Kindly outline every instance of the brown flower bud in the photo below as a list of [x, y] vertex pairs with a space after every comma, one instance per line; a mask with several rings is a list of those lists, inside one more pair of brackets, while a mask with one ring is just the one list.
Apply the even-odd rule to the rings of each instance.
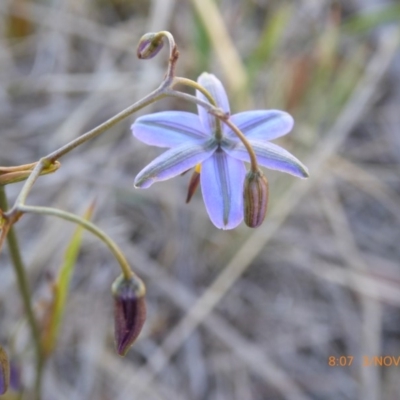
[[7, 390], [9, 385], [10, 375], [10, 367], [8, 358], [7, 354], [4, 349], [0, 346], [0, 395], [4, 394]]
[[262, 172], [259, 169], [257, 172], [249, 171], [246, 176], [244, 184], [244, 220], [247, 226], [254, 228], [260, 226], [265, 218], [267, 210], [268, 198], [268, 181]]
[[137, 49], [137, 57], [140, 59], [150, 59], [157, 55], [162, 48], [164, 44], [163, 40], [163, 36], [155, 33], [148, 33], [143, 35], [140, 40]]
[[119, 355], [124, 356], [139, 335], [144, 324], [146, 316], [145, 295], [145, 286], [141, 279], [136, 276], [128, 279], [123, 276], [119, 276], [112, 285], [112, 292], [114, 299], [114, 313], [115, 335], [116, 348]]

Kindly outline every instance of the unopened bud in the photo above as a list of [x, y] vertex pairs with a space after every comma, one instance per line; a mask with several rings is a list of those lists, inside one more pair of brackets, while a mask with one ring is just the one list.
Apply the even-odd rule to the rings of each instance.
[[149, 59], [155, 57], [162, 48], [164, 44], [163, 39], [163, 35], [155, 33], [148, 33], [143, 35], [139, 42], [137, 49], [137, 57], [140, 59]]
[[119, 276], [112, 285], [112, 292], [114, 299], [114, 313], [115, 335], [116, 348], [119, 355], [124, 356], [139, 335], [144, 324], [146, 316], [145, 295], [145, 287], [143, 282], [136, 275], [129, 279], [123, 276]]
[[0, 395], [4, 394], [7, 390], [9, 385], [10, 375], [10, 367], [8, 358], [7, 354], [4, 349], [0, 346]]
[[256, 172], [249, 171], [246, 176], [244, 186], [244, 220], [247, 226], [254, 228], [260, 226], [265, 218], [267, 210], [268, 198], [268, 182], [263, 173], [260, 170]]

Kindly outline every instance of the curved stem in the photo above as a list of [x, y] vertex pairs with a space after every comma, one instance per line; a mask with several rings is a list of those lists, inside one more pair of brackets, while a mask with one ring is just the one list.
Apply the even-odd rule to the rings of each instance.
[[255, 153], [250, 143], [245, 136], [238, 128], [238, 127], [229, 120], [225, 115], [221, 115], [218, 113], [215, 115], [222, 120], [222, 122], [226, 124], [238, 137], [241, 141], [245, 147], [250, 157], [251, 169], [252, 172], [256, 172], [260, 170], [259, 169], [257, 158]]
[[166, 96], [164, 93], [165, 89], [162, 84], [160, 87], [139, 101], [135, 103], [108, 120], [91, 130], [82, 135], [55, 151], [40, 159], [26, 181], [13, 207], [5, 214], [9, 217], [15, 213], [17, 208], [25, 203], [27, 197], [33, 185], [44, 169], [47, 168], [58, 159], [78, 146], [99, 135], [128, 116], [142, 108]]
[[0, 185], [0, 207], [3, 211], [0, 216], [6, 219], [6, 223], [3, 228], [0, 237], [0, 250], [3, 239], [7, 237], [13, 265], [16, 272], [19, 287], [34, 341], [37, 361], [37, 372], [35, 388], [35, 397], [40, 399], [43, 366], [45, 361], [42, 350], [40, 334], [32, 307], [28, 283], [19, 248], [17, 239], [12, 225], [16, 222], [23, 213], [33, 213], [51, 215], [79, 224], [102, 240], [107, 245], [118, 261], [125, 278], [130, 279], [134, 274], [119, 247], [102, 231], [93, 224], [73, 214], [52, 208], [25, 206], [24, 204], [33, 185], [42, 172], [51, 167], [58, 159], [78, 146], [99, 135], [123, 119], [142, 108], [166, 96], [172, 84], [176, 65], [179, 55], [173, 36], [168, 31], [163, 31], [158, 34], [165, 36], [169, 43], [170, 54], [167, 73], [163, 81], [157, 89], [145, 97], [98, 126], [44, 157], [36, 164], [26, 181], [12, 208], [9, 211], [4, 187]]
[[[16, 234], [12, 225], [8, 230], [7, 240], [10, 251], [10, 256], [16, 275], [19, 289], [23, 302], [27, 318], [28, 324], [30, 328], [34, 344], [36, 356], [36, 382], [35, 386], [36, 398], [40, 397], [41, 380], [44, 362], [43, 354], [41, 344], [41, 338], [40, 333], [33, 309], [31, 300], [30, 291], [26, 274], [26, 270], [22, 259]], [[8, 204], [5, 192], [4, 187], [0, 185], [0, 208], [4, 210], [8, 210]]]
[[105, 243], [118, 261], [122, 272], [125, 278], [128, 279], [135, 275], [121, 250], [113, 240], [94, 224], [74, 214], [54, 208], [22, 205], [18, 207], [18, 211], [22, 213], [30, 213], [46, 215], [55, 216], [80, 225], [84, 228], [92, 233]]
[[18, 196], [13, 207], [12, 208], [7, 214], [9, 214], [13, 213], [15, 209], [19, 204], [23, 204], [25, 202], [31, 188], [37, 179], [40, 175], [48, 162], [46, 158], [41, 158], [34, 168], [25, 183], [21, 190], [21, 191]]
[[198, 98], [197, 97], [190, 94], [181, 92], [173, 89], [166, 88], [164, 92], [166, 96], [174, 97], [177, 98], [182, 99], [201, 106], [207, 110], [209, 113], [214, 112], [214, 113], [219, 109], [207, 102]]
[[175, 77], [172, 83], [171, 88], [174, 88], [175, 85], [180, 84], [181, 84], [192, 87], [201, 92], [215, 108], [217, 106], [215, 99], [212, 96], [209, 91], [208, 91], [202, 86], [195, 81], [186, 78], [180, 77]]
[[[172, 88], [177, 84], [181, 84], [192, 87], [201, 92], [214, 107], [218, 107], [217, 103], [208, 90], [207, 90], [202, 86], [196, 82], [192, 80], [185, 78], [179, 77], [175, 77], [172, 83], [171, 88]], [[220, 119], [216, 118], [216, 129], [215, 136], [218, 141], [222, 141], [222, 132]]]
[[175, 66], [178, 59], [179, 55], [175, 41], [171, 33], [167, 31], [160, 31], [156, 35], [166, 37], [169, 43], [169, 60], [167, 73], [164, 79], [158, 88], [140, 100], [98, 126], [44, 157], [37, 164], [25, 183], [13, 207], [6, 215], [9, 219], [15, 218], [16, 209], [20, 206], [24, 204], [31, 188], [35, 182], [37, 178], [45, 168], [49, 168], [55, 161], [78, 146], [99, 135], [133, 113], [150, 104], [161, 99], [167, 95], [166, 93], [170, 88], [172, 84], [175, 71]]
[[163, 93], [164, 89], [164, 85], [162, 84], [155, 90], [140, 100], [119, 113], [101, 124], [95, 128], [89, 131], [57, 150], [44, 157], [46, 159], [51, 163], [58, 159], [78, 146], [96, 137], [130, 115], [144, 107], [166, 96]]
[[175, 74], [175, 68], [179, 55], [175, 41], [173, 36], [170, 32], [166, 31], [160, 31], [157, 35], [163, 36], [167, 38], [169, 45], [169, 59], [168, 68], [165, 81], [171, 82]]
[[[157, 89], [141, 100], [130, 106], [113, 117], [98, 126], [75, 139], [57, 150], [42, 158], [36, 164], [24, 185], [13, 207], [4, 215], [9, 217], [15, 213], [16, 209], [24, 204], [31, 188], [44, 169], [47, 168], [58, 159], [80, 145], [91, 139], [96, 137], [123, 119], [142, 108], [167, 96], [179, 98], [195, 103], [203, 107], [209, 112], [214, 112], [218, 110], [215, 106], [192, 95], [171, 89], [172, 85], [163, 82]], [[207, 97], [205, 88], [203, 94]], [[209, 93], [210, 99], [213, 99]], [[197, 82], [191, 81], [195, 84]]]

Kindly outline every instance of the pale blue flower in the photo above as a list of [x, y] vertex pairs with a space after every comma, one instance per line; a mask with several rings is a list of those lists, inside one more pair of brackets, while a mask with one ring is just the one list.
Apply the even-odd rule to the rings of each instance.
[[[243, 161], [249, 162], [249, 155], [242, 143], [238, 138], [225, 124], [221, 123], [223, 136], [219, 142], [215, 137], [216, 125], [216, 117], [207, 112], [203, 107], [198, 106], [198, 115], [189, 112], [175, 111], [160, 112], [139, 117], [131, 127], [134, 136], [143, 142], [150, 145], [170, 148], [145, 167], [137, 176], [134, 183], [136, 188], [148, 188], [155, 182], [170, 179], [201, 163], [201, 171], [200, 180], [203, 197], [207, 211], [211, 220], [217, 228], [232, 229], [239, 225], [243, 219], [243, 188], [246, 171]], [[291, 174], [301, 178], [309, 177], [307, 168], [294, 156], [279, 146], [269, 142], [290, 132], [294, 122], [292, 117], [286, 112], [275, 110], [254, 110], [231, 115], [231, 121], [246, 135], [256, 154], [259, 165]], [[230, 112], [229, 104], [225, 90], [220, 81], [213, 74], [203, 73], [198, 79], [198, 83], [207, 89], [215, 99], [219, 108], [228, 113]], [[197, 92], [197, 98], [207, 101], [203, 94]]]

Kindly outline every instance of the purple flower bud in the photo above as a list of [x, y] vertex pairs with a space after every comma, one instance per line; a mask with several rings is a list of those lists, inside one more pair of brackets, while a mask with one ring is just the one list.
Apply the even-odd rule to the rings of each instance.
[[10, 375], [10, 368], [7, 354], [4, 349], [0, 346], [0, 395], [4, 394], [7, 390], [9, 385]]
[[145, 287], [143, 282], [136, 276], [128, 279], [123, 276], [119, 276], [112, 285], [112, 292], [114, 299], [114, 313], [115, 335], [116, 348], [119, 355], [125, 356], [129, 349], [140, 333], [145, 321], [146, 316], [145, 295]]
[[260, 170], [256, 172], [249, 171], [246, 176], [244, 184], [244, 220], [247, 226], [254, 228], [260, 226], [265, 218], [267, 209], [268, 199], [268, 182], [263, 173]]
[[163, 36], [155, 33], [148, 33], [143, 35], [139, 42], [137, 49], [137, 57], [140, 59], [149, 59], [155, 57], [162, 48], [164, 44], [163, 40]]

